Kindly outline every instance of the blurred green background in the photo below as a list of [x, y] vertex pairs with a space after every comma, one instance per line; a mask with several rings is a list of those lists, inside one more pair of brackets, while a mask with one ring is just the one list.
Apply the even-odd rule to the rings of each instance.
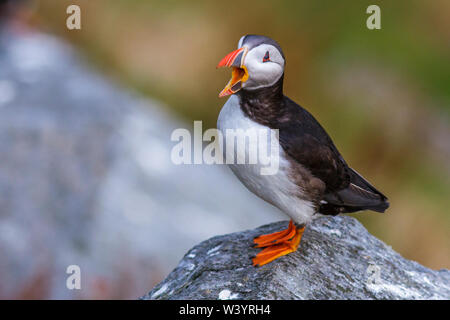
[[[349, 164], [362, 174], [390, 198], [391, 207], [386, 214], [363, 212], [355, 215], [370, 231], [403, 255], [434, 269], [450, 268], [450, 0], [416, 1], [217, 1], [77, 0], [46, 0], [34, 2], [27, 13], [22, 13], [30, 26], [64, 37], [72, 43], [102, 72], [117, 79], [123, 84], [160, 101], [187, 121], [204, 120], [204, 128], [214, 127], [221, 107], [225, 101], [216, 97], [230, 77], [230, 70], [215, 70], [216, 63], [226, 54], [235, 48], [241, 36], [250, 33], [268, 35], [280, 43], [286, 56], [285, 94], [306, 108], [322, 123]], [[69, 31], [65, 28], [66, 8], [71, 4], [81, 5], [82, 30]], [[381, 30], [369, 30], [366, 26], [366, 7], [375, 3], [381, 7]]]

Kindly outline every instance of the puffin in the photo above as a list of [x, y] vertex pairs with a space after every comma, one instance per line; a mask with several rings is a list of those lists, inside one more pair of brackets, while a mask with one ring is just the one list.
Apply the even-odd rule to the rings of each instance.
[[[288, 228], [281, 231], [256, 237], [253, 245], [261, 250], [252, 260], [254, 266], [262, 266], [297, 250], [307, 224], [317, 218], [367, 210], [383, 213], [389, 206], [388, 199], [362, 176], [348, 165], [325, 130], [312, 114], [283, 94], [283, 86], [285, 63], [285, 56], [279, 44], [271, 38], [260, 35], [245, 35], [239, 40], [237, 49], [225, 56], [216, 67], [232, 67], [232, 78], [220, 93], [218, 97], [228, 97], [219, 114], [216, 127], [222, 134], [223, 155], [227, 164], [235, 175], [251, 192], [280, 210], [290, 218]], [[260, 169], [263, 164], [258, 162], [251, 164], [228, 161], [227, 157], [238, 158], [248, 156], [248, 149], [257, 141], [251, 137], [243, 150], [226, 150], [227, 130], [277, 130], [277, 139], [271, 139], [270, 143], [278, 153], [278, 170], [272, 175], [262, 175]]]

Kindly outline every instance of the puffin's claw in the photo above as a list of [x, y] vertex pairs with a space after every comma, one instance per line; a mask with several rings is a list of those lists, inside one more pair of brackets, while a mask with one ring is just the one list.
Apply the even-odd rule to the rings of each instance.
[[260, 236], [254, 239], [254, 243], [256, 244], [256, 247], [264, 247], [265, 249], [258, 253], [255, 258], [252, 259], [254, 266], [261, 266], [266, 264], [282, 256], [290, 253], [296, 251], [300, 243], [302, 235], [304, 231], [305, 227], [300, 228], [296, 228], [292, 220], [291, 220], [287, 229], [274, 233]]

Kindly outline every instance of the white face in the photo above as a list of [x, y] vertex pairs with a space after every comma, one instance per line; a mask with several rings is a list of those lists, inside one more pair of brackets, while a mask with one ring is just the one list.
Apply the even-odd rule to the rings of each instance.
[[[244, 65], [247, 69], [249, 75], [248, 80], [243, 83], [242, 87], [248, 90], [252, 90], [271, 86], [277, 82], [283, 74], [285, 62], [277, 48], [268, 44], [262, 44], [256, 47], [255, 47], [248, 51], [244, 59]], [[238, 44], [241, 45], [241, 40]]]

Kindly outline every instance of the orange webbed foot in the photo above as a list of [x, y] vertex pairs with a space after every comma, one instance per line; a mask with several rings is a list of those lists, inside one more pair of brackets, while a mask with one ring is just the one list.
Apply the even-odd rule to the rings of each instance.
[[267, 247], [290, 239], [295, 235], [296, 229], [296, 228], [292, 220], [291, 220], [287, 229], [277, 232], [269, 234], [259, 236], [254, 239], [254, 243], [256, 244], [256, 247]]
[[266, 264], [280, 257], [288, 254], [292, 252], [296, 251], [300, 243], [302, 235], [304, 231], [305, 227], [297, 228], [291, 220], [287, 229], [282, 231], [270, 234], [260, 236], [254, 239], [254, 243], [259, 247], [265, 247], [262, 251], [257, 254], [255, 258], [252, 259], [254, 266], [261, 266]]

